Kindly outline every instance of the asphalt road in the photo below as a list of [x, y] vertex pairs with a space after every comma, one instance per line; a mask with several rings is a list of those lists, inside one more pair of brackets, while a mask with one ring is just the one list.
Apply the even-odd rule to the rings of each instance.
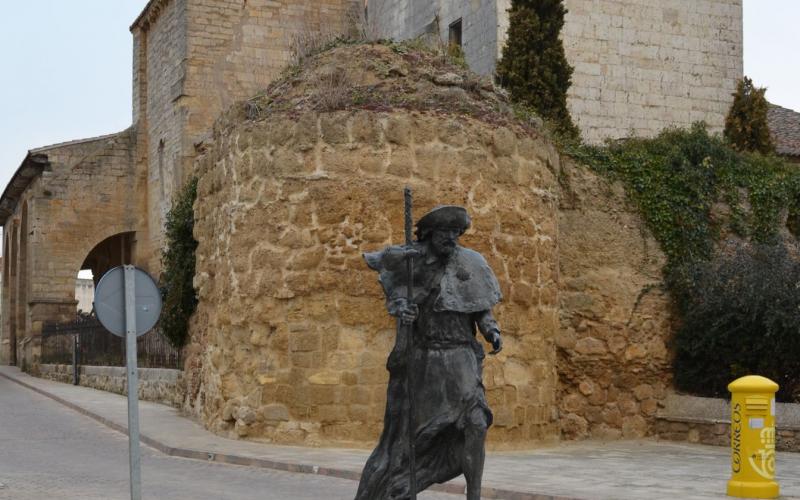
[[[0, 500], [124, 500], [129, 498], [128, 438], [45, 397], [0, 377]], [[142, 444], [142, 495], [144, 499], [185, 500], [192, 499], [324, 500], [353, 499], [357, 485], [352, 481], [307, 474], [296, 474], [264, 469], [204, 462], [167, 456]], [[454, 500], [460, 496], [438, 493], [426, 493], [419, 496], [420, 500]]]

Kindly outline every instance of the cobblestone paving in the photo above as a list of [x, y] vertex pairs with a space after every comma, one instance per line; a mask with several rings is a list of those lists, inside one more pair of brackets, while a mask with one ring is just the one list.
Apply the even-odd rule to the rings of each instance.
[[[128, 473], [128, 442], [126, 437], [45, 397], [0, 377], [0, 500], [112, 500], [129, 498]], [[296, 474], [168, 457], [146, 446], [142, 446], [143, 499], [186, 500], [210, 499], [335, 500], [353, 498], [357, 484], [353, 481], [308, 474]], [[454, 500], [456, 495], [425, 493], [419, 499], [432, 500]]]

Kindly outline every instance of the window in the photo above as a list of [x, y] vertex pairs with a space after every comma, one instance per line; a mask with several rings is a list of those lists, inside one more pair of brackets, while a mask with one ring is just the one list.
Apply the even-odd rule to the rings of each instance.
[[449, 37], [448, 44], [451, 46], [455, 45], [462, 48], [462, 19], [460, 18], [449, 25]]

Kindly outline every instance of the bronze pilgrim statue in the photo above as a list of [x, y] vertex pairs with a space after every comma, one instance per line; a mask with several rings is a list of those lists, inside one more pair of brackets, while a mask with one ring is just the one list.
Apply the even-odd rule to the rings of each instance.
[[485, 438], [493, 417], [486, 400], [482, 377], [483, 345], [476, 338], [476, 329], [492, 346], [494, 355], [502, 349], [500, 330], [492, 314], [492, 307], [502, 299], [497, 279], [481, 254], [457, 244], [458, 238], [469, 228], [471, 221], [465, 209], [458, 206], [439, 206], [423, 216], [416, 224], [416, 241], [411, 241], [410, 190], [406, 189], [406, 245], [387, 247], [381, 251], [364, 255], [368, 266], [377, 272], [385, 293], [387, 311], [398, 319], [397, 339], [386, 365], [390, 373], [382, 436], [364, 468], [355, 500], [398, 500], [415, 499], [417, 492], [424, 490], [434, 483], [443, 483], [463, 473], [467, 484], [467, 500], [479, 500], [485, 453]]

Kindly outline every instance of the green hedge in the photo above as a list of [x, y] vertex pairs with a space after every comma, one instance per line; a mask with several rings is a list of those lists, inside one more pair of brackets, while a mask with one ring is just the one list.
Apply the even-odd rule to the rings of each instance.
[[678, 301], [683, 323], [675, 335], [675, 384], [680, 389], [705, 396], [727, 396], [727, 383], [741, 376], [752, 374], [765, 376], [779, 383], [778, 401], [795, 401], [800, 394], [800, 264], [783, 245], [753, 245], [739, 244], [727, 249], [713, 260], [689, 264], [673, 270], [670, 281], [682, 291]]

